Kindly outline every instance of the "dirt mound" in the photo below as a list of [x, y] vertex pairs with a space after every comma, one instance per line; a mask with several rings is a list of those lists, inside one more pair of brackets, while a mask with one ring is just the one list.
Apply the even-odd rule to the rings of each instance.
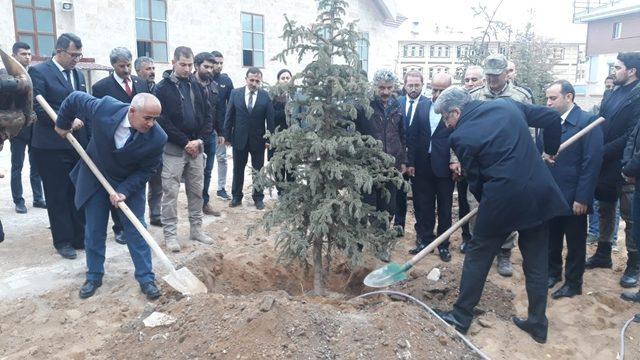
[[[312, 278], [310, 273], [296, 265], [274, 265], [274, 260], [267, 255], [245, 262], [236, 258], [226, 259], [221, 253], [208, 253], [195, 258], [186, 265], [199, 277], [205, 281], [211, 293], [192, 297], [183, 297], [174, 292], [164, 297], [161, 303], [125, 325], [107, 342], [106, 349], [111, 349], [108, 358], [147, 358], [182, 359], [199, 357], [214, 358], [252, 359], [257, 358], [388, 359], [392, 358], [471, 359], [479, 358], [460, 341], [452, 331], [419, 307], [393, 301], [385, 296], [366, 299], [353, 299], [353, 294], [363, 291], [362, 279], [369, 271], [363, 268], [352, 274], [345, 265], [338, 266], [329, 275], [327, 283], [331, 295], [323, 298], [305, 296], [305, 292], [311, 288]], [[165, 327], [147, 328], [141, 321], [154, 310], [176, 317], [176, 322]]]

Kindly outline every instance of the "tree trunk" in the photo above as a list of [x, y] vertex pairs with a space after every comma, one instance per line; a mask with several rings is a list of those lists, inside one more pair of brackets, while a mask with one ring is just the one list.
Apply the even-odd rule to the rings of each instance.
[[324, 288], [324, 273], [322, 263], [322, 251], [323, 243], [321, 237], [315, 237], [313, 242], [313, 246], [314, 286], [314, 292], [316, 296], [324, 296], [325, 293]]

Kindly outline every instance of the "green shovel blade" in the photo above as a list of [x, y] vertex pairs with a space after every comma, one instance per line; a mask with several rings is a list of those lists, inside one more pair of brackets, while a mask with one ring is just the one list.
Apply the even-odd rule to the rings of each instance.
[[407, 279], [406, 271], [413, 266], [408, 263], [402, 265], [392, 262], [385, 266], [372, 272], [366, 276], [364, 280], [364, 284], [369, 287], [373, 287], [377, 288], [382, 287], [386, 287], [403, 280]]

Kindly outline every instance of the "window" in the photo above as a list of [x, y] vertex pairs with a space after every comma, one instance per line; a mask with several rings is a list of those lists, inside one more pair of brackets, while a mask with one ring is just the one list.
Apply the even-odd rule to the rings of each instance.
[[363, 32], [362, 37], [357, 43], [357, 51], [360, 61], [360, 69], [368, 72], [368, 66], [369, 44], [369, 32]]
[[456, 51], [456, 56], [458, 59], [462, 59], [467, 57], [473, 55], [474, 51], [472, 49], [470, 45], [463, 45], [457, 46]]
[[617, 39], [621, 38], [622, 24], [621, 22], [617, 22], [613, 24], [613, 32], [612, 37], [613, 39]]
[[456, 80], [463, 80], [465, 72], [465, 69], [462, 67], [457, 67], [455, 71], [454, 78]]
[[241, 13], [242, 33], [242, 47], [243, 51], [242, 62], [244, 67], [264, 67], [264, 24], [262, 15], [258, 15], [246, 13]]
[[136, 0], [136, 25], [137, 51], [138, 57], [143, 56], [147, 56], [152, 58], [157, 62], [168, 62], [166, 4], [166, 0]]
[[564, 58], [564, 53], [565, 49], [560, 47], [555, 47], [553, 48], [552, 49], [552, 59], [557, 60], [563, 60]]
[[420, 72], [421, 73], [423, 72], [423, 68], [418, 66], [408, 66], [403, 68], [403, 79], [404, 77], [408, 71], [415, 70]]
[[449, 68], [441, 66], [437, 66], [435, 67], [430, 67], [429, 70], [429, 79], [431, 80], [435, 74], [443, 72], [448, 74], [449, 72]]
[[403, 49], [403, 53], [404, 57], [424, 57], [424, 46], [416, 44], [407, 44], [409, 45], [405, 45]]
[[52, 0], [13, 0], [16, 40], [25, 42], [31, 46], [34, 55], [42, 57], [51, 57], [54, 49], [56, 35], [54, 9]]
[[499, 48], [499, 53], [503, 55], [508, 58], [510, 56], [511, 50], [509, 45], [500, 45]]
[[435, 58], [446, 58], [450, 57], [450, 50], [449, 46], [443, 45], [432, 45], [430, 48], [430, 57]]

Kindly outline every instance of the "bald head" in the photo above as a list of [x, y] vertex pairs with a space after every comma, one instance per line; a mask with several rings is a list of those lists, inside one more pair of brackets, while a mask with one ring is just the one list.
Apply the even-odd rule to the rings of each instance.
[[432, 101], [436, 101], [441, 92], [452, 85], [452, 79], [451, 75], [443, 72], [432, 75], [434, 76], [431, 83]]
[[139, 132], [144, 133], [148, 132], [155, 124], [157, 119], [160, 115], [161, 111], [161, 105], [158, 99], [154, 95], [146, 93], [139, 93], [133, 97], [129, 111], [129, 121], [132, 127]]

